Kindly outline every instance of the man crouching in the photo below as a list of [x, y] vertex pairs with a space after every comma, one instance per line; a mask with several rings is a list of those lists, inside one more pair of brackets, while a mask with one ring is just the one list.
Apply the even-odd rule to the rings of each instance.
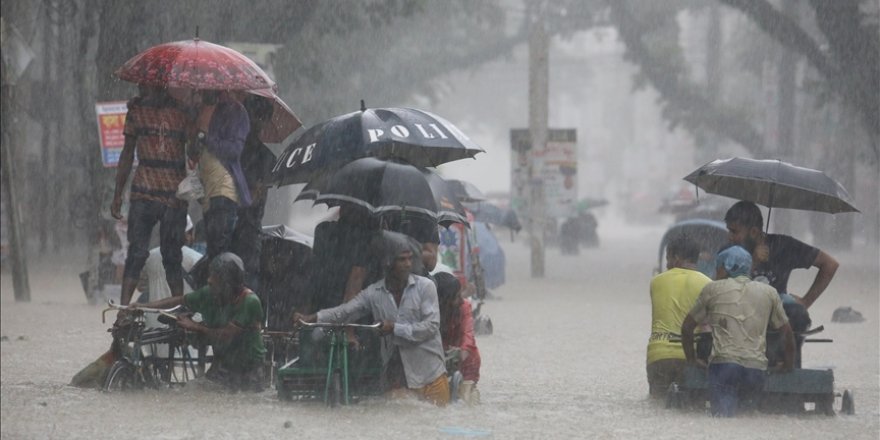
[[168, 298], [145, 304], [132, 304], [131, 307], [168, 308], [183, 305], [202, 316], [201, 322], [194, 322], [189, 316], [181, 316], [176, 323], [182, 328], [196, 333], [205, 338], [207, 343], [212, 345], [214, 357], [211, 367], [206, 374], [207, 379], [234, 391], [261, 391], [263, 386], [262, 367], [265, 351], [260, 332], [263, 319], [262, 307], [258, 296], [244, 286], [244, 270], [242, 260], [233, 253], [222, 253], [210, 262], [208, 285], [196, 291], [180, 296]]
[[310, 315], [294, 314], [294, 321], [338, 323], [353, 322], [369, 313], [380, 323], [383, 337], [381, 348], [384, 377], [391, 390], [406, 388], [414, 392], [421, 398], [439, 406], [444, 406], [449, 402], [450, 396], [439, 327], [440, 317], [436, 285], [427, 278], [411, 274], [413, 254], [407, 243], [388, 239], [383, 264], [385, 278], [367, 287], [348, 302], [336, 307], [322, 310]]

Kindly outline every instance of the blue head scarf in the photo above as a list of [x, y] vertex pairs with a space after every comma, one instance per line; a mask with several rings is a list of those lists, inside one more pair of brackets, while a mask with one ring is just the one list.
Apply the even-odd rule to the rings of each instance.
[[752, 260], [751, 254], [747, 250], [740, 246], [730, 246], [720, 251], [717, 256], [716, 261], [716, 267], [723, 267], [730, 277], [732, 278], [744, 275], [748, 276], [751, 272]]

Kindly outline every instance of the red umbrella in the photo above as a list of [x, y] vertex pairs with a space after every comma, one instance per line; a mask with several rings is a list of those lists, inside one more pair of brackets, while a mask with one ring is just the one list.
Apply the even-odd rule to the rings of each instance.
[[122, 80], [155, 86], [209, 90], [241, 90], [268, 89], [274, 86], [274, 81], [254, 62], [242, 54], [232, 49], [195, 38], [195, 39], [162, 44], [149, 48], [130, 59], [116, 71], [116, 75]]
[[249, 90], [250, 93], [272, 101], [273, 105], [273, 111], [271, 120], [263, 124], [260, 135], [260, 140], [266, 143], [281, 143], [302, 125], [299, 119], [285, 102], [270, 89]]

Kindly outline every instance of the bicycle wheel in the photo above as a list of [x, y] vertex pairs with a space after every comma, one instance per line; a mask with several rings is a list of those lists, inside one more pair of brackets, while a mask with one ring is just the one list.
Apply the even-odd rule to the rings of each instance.
[[103, 389], [108, 392], [115, 391], [125, 391], [138, 388], [135, 368], [131, 363], [126, 360], [119, 360], [112, 365], [108, 373], [104, 383]]

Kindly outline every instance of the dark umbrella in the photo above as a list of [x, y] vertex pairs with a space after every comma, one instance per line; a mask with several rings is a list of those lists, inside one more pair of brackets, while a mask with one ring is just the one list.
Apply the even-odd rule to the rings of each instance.
[[760, 204], [770, 208], [765, 228], [769, 229], [770, 216], [773, 207], [833, 213], [848, 212], [859, 212], [853, 205], [847, 192], [842, 185], [822, 172], [817, 170], [801, 167], [777, 160], [758, 160], [734, 157], [730, 159], [716, 160], [702, 166], [684, 178], [706, 192]]
[[273, 180], [280, 185], [309, 182], [317, 176], [355, 159], [371, 156], [381, 158], [396, 158], [421, 167], [429, 167], [472, 156], [484, 151], [447, 120], [426, 111], [408, 108], [384, 108], [366, 109], [339, 116], [311, 127], [292, 143], [280, 156], [273, 171]]
[[445, 226], [453, 222], [467, 225], [467, 214], [463, 206], [456, 190], [456, 181], [443, 179], [442, 177], [433, 171], [426, 169], [421, 169], [426, 178], [431, 188], [437, 207], [437, 222]]
[[759, 160], [740, 158], [734, 158], [723, 160], [715, 160], [699, 168], [684, 178], [706, 192], [756, 203], [772, 208], [783, 208], [834, 213], [859, 211], [852, 205], [849, 195], [842, 185], [820, 171], [801, 167], [777, 160]]
[[362, 158], [353, 161], [331, 174], [308, 184], [294, 201], [312, 200], [316, 203], [324, 203], [330, 206], [336, 206], [342, 203], [350, 203], [366, 209], [376, 216], [388, 212], [401, 212], [408, 214], [424, 215], [436, 219], [438, 210], [431, 187], [424, 173], [413, 165], [380, 160], [375, 158]]
[[486, 197], [476, 186], [469, 182], [461, 180], [449, 179], [451, 180], [447, 180], [451, 186], [454, 193], [460, 202], [478, 202], [485, 201]]
[[517, 215], [512, 209], [503, 209], [489, 202], [478, 202], [474, 203], [466, 203], [465, 205], [472, 213], [476, 221], [488, 223], [506, 227], [514, 231], [519, 231], [522, 227]]

